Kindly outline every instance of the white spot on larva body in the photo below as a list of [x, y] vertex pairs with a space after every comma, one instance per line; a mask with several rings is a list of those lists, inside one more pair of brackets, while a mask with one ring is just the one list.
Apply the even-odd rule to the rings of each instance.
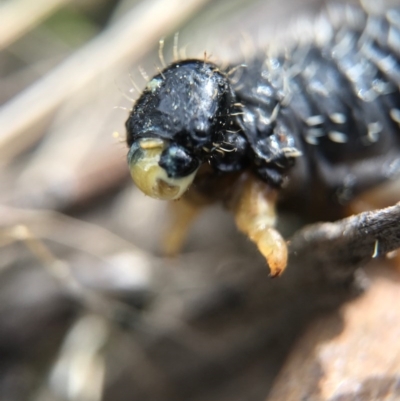
[[305, 138], [305, 140], [308, 144], [313, 145], [318, 145], [318, 138], [316, 137], [306, 135]]
[[324, 117], [321, 115], [313, 115], [315, 116], [311, 116], [306, 119], [305, 122], [308, 126], [315, 126], [323, 123], [324, 121]]
[[302, 71], [302, 75], [307, 79], [311, 80], [316, 74], [318, 70], [318, 65], [315, 63], [311, 63]]
[[259, 85], [256, 90], [256, 93], [262, 96], [269, 97], [270, 97], [273, 95], [273, 91], [271, 87], [267, 85]]
[[162, 79], [158, 78], [153, 78], [152, 80], [147, 83], [147, 89], [148, 89], [152, 92], [154, 92], [160, 87], [162, 83]]
[[360, 63], [356, 63], [350, 67], [348, 67], [345, 69], [345, 73], [349, 80], [350, 80], [353, 82], [358, 82], [360, 76], [362, 76], [363, 72], [363, 67]]
[[320, 128], [312, 128], [307, 130], [307, 135], [309, 136], [316, 137], [320, 137], [324, 136], [324, 131]]
[[300, 151], [296, 148], [289, 147], [285, 147], [283, 148], [282, 149], [283, 154], [284, 153], [286, 157], [298, 157], [302, 156], [302, 152]]
[[334, 142], [339, 143], [346, 143], [348, 139], [347, 135], [341, 132], [337, 131], [330, 131], [328, 134], [329, 139]]
[[397, 64], [396, 60], [392, 55], [388, 55], [379, 62], [379, 67], [385, 72], [389, 72], [395, 69]]
[[245, 112], [243, 115], [243, 120], [245, 124], [254, 124], [254, 122], [255, 118], [253, 114], [248, 112]]
[[372, 82], [372, 86], [376, 93], [378, 93], [380, 95], [384, 95], [392, 93], [396, 91], [396, 87], [392, 83], [383, 81], [384, 80], [376, 79]]
[[368, 134], [367, 134], [369, 142], [377, 142], [379, 138], [379, 134], [382, 130], [383, 128], [381, 123], [379, 122], [368, 123]]
[[376, 92], [373, 90], [367, 90], [361, 89], [356, 92], [357, 97], [363, 101], [367, 102], [371, 102], [375, 100], [376, 100], [377, 96], [378, 96]]
[[332, 54], [333, 58], [338, 59], [342, 58], [348, 54], [354, 47], [354, 44], [356, 40], [354, 36], [354, 34], [348, 32], [346, 33], [342, 32], [344, 31], [339, 31], [337, 35], [336, 34], [337, 42], [335, 46], [334, 46], [332, 50]]
[[306, 142], [312, 145], [318, 145], [318, 138], [324, 136], [324, 132], [322, 129], [316, 128], [311, 128], [306, 131], [305, 138]]
[[400, 124], [400, 109], [394, 108], [392, 108], [389, 113], [392, 120], [399, 124]]
[[328, 89], [320, 82], [313, 80], [311, 80], [307, 88], [309, 92], [315, 93], [325, 97], [329, 97], [330, 93]]
[[333, 113], [329, 115], [330, 120], [336, 124], [343, 124], [345, 123], [347, 119], [346, 120], [346, 115], [342, 113]]

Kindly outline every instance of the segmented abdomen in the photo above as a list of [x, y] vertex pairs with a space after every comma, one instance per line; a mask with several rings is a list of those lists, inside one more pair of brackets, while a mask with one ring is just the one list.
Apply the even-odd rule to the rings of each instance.
[[[263, 138], [271, 132], [293, 138], [296, 147], [303, 155], [297, 158], [295, 166], [289, 169], [289, 191], [306, 198], [314, 195], [317, 187], [324, 197], [334, 195], [336, 203], [344, 203], [358, 193], [400, 172], [400, 92], [400, 10], [391, 10], [385, 14], [377, 16], [362, 14], [356, 14], [363, 21], [357, 26], [344, 26], [332, 32], [331, 37], [322, 45], [299, 46], [289, 52], [289, 56], [264, 60], [258, 59], [244, 71], [238, 83], [236, 92], [239, 100], [251, 107], [245, 108], [242, 125], [252, 125], [253, 129], [248, 129], [257, 139], [252, 143], [259, 155], [263, 155]], [[265, 152], [272, 152], [265, 146]]]

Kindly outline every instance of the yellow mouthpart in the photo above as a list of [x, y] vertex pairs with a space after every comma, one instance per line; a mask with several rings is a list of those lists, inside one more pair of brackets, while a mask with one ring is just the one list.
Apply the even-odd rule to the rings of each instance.
[[179, 199], [189, 187], [195, 177], [197, 170], [185, 177], [177, 178], [168, 177], [166, 172], [159, 164], [161, 155], [166, 145], [165, 141], [155, 138], [144, 138], [139, 141], [139, 148], [131, 158], [129, 165], [131, 177], [139, 189], [145, 194], [153, 198], [165, 200], [172, 200]]

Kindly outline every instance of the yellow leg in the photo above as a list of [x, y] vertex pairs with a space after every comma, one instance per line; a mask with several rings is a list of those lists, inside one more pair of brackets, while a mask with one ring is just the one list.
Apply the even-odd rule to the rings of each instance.
[[192, 223], [197, 216], [201, 209], [201, 207], [191, 202], [184, 198], [170, 203], [169, 207], [169, 211], [171, 219], [167, 232], [165, 234], [163, 242], [163, 251], [168, 256], [174, 256], [180, 251], [185, 240], [189, 229]]
[[257, 246], [262, 255], [265, 257], [271, 272], [272, 277], [278, 276], [286, 269], [288, 255], [287, 246], [285, 241], [280, 234], [274, 227], [276, 221], [275, 206], [277, 195], [277, 191], [271, 188], [263, 182], [249, 173], [244, 173], [239, 179], [237, 185], [232, 206], [234, 213], [237, 227], [249, 237]]

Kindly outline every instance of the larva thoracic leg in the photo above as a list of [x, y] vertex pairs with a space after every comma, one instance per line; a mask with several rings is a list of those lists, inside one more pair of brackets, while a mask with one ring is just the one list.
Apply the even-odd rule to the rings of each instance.
[[261, 180], [250, 173], [245, 172], [238, 179], [233, 192], [230, 207], [233, 211], [237, 227], [251, 239], [257, 246], [260, 252], [265, 258], [270, 269], [272, 278], [278, 276], [286, 269], [288, 252], [286, 244], [279, 232], [274, 228], [277, 218], [275, 209], [277, 197], [277, 190], [265, 185]]

